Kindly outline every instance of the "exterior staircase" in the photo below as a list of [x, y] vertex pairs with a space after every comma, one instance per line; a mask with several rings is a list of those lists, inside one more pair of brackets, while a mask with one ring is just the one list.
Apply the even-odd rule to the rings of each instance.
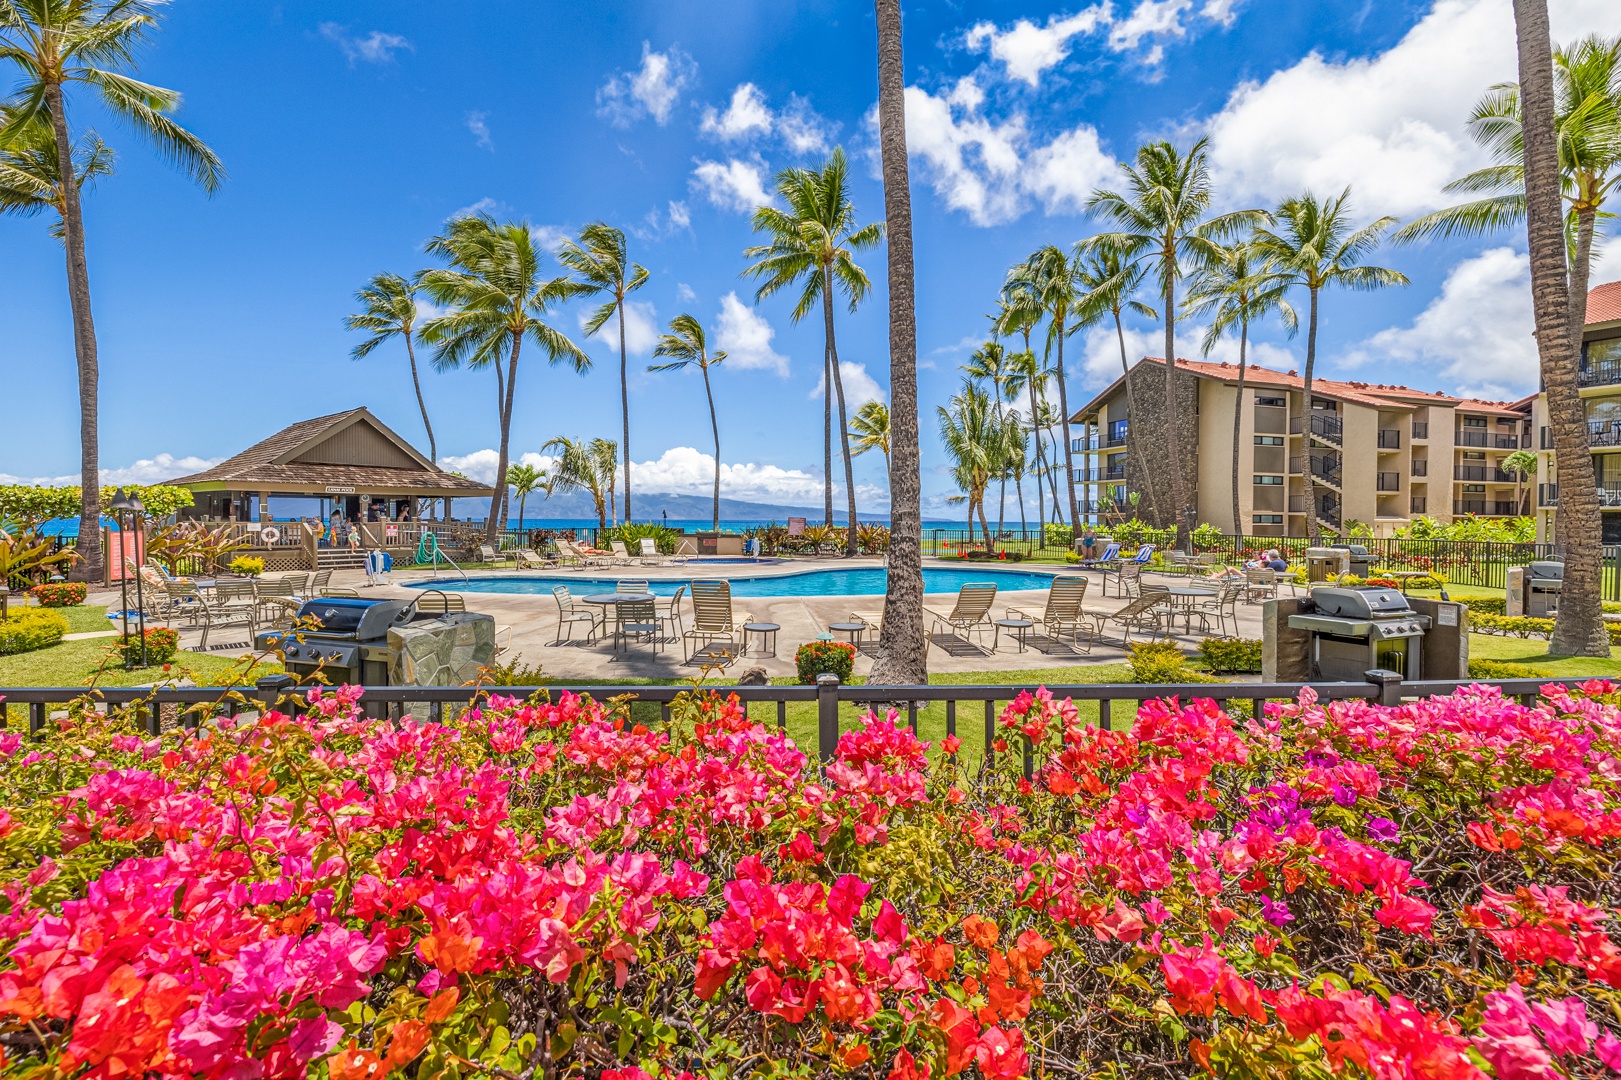
[[[1340, 527], [1340, 502], [1344, 494], [1342, 473], [1343, 423], [1338, 415], [1313, 413], [1304, 426], [1309, 477], [1307, 489], [1313, 512], [1319, 530], [1338, 531]], [[1319, 486], [1332, 491], [1334, 495], [1327, 506], [1317, 499], [1314, 488]]]
[[343, 549], [320, 549], [317, 554], [318, 568], [322, 570], [351, 569], [363, 570], [365, 566], [365, 553]]

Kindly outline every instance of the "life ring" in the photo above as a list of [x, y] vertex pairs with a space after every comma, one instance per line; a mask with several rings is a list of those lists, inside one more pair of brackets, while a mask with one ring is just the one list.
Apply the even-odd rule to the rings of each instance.
[[280, 531], [271, 525], [260, 530], [260, 537], [268, 544], [275, 544], [280, 538]]

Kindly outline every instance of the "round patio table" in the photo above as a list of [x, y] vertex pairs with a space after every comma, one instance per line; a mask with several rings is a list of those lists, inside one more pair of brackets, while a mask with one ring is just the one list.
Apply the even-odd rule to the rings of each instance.
[[647, 603], [655, 600], [654, 594], [648, 593], [619, 593], [592, 594], [581, 596], [580, 601], [584, 603], [596, 605], [605, 609], [609, 607], [615, 608], [617, 622], [617, 608], [619, 604], [634, 603]]
[[999, 646], [999, 634], [1002, 629], [1008, 629], [1017, 642], [1019, 654], [1026, 651], [1028, 633], [1035, 625], [1034, 620], [1025, 618], [1005, 618], [995, 621], [996, 637], [993, 641], [993, 653]]
[[841, 622], [829, 624], [829, 631], [835, 635], [842, 634], [849, 635], [850, 642], [859, 650], [862, 644], [862, 638], [868, 624], [862, 622]]
[[1191, 633], [1191, 620], [1194, 614], [1194, 604], [1200, 599], [1209, 599], [1219, 595], [1216, 590], [1192, 586], [1171, 586], [1166, 591], [1173, 599], [1173, 619], [1179, 613], [1184, 619], [1184, 633]]

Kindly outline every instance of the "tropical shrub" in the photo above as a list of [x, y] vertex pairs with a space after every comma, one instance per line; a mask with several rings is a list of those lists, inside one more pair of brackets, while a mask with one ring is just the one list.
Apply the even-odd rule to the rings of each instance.
[[113, 1077], [522, 1077], [852, 1076], [861, 1080], [1034, 1075], [1482, 1080], [1488, 1077], [1600, 1077], [1619, 1062], [1616, 856], [1621, 853], [1621, 712], [1610, 683], [1553, 688], [1531, 709], [1481, 687], [1388, 710], [1360, 701], [1322, 707], [1311, 693], [1242, 724], [1208, 701], [1144, 703], [1130, 732], [1084, 726], [1073, 703], [1027, 692], [1000, 712], [995, 763], [961, 768], [956, 737], [933, 758], [897, 715], [865, 717], [841, 737], [825, 770], [775, 728], [752, 722], [738, 703], [692, 694], [659, 729], [630, 725], [623, 703], [489, 701], [442, 724], [366, 718], [356, 688], [311, 693], [299, 716], [228, 717], [197, 731], [147, 737], [127, 711], [78, 707], [39, 744], [0, 734], [1, 1019], [9, 1075]]
[[59, 582], [36, 585], [28, 590], [40, 605], [46, 607], [59, 607], [74, 606], [84, 603], [88, 594], [88, 584], [81, 582]]
[[[1520, 638], [1550, 638], [1555, 622], [1554, 618], [1498, 615], [1471, 611], [1470, 627], [1473, 631]], [[1621, 623], [1605, 622], [1612, 645], [1621, 644]]]
[[[77, 486], [65, 487], [45, 487], [29, 485], [0, 485], [0, 520], [14, 520], [31, 527], [52, 519], [78, 517], [81, 512], [81, 488]], [[128, 493], [138, 495], [148, 516], [159, 518], [166, 517], [194, 504], [190, 489], [167, 485], [131, 486], [125, 489]], [[101, 488], [101, 499], [104, 510], [111, 502], [117, 489], [110, 486]]]
[[887, 553], [890, 547], [891, 535], [889, 528], [881, 525], [858, 525], [858, 547], [861, 553], [868, 555], [879, 555]]
[[43, 608], [13, 608], [6, 619], [0, 619], [0, 655], [11, 655], [35, 650], [59, 643], [67, 631], [67, 620], [60, 612]]
[[1169, 642], [1134, 642], [1129, 647], [1128, 660], [1133, 672], [1132, 682], [1139, 684], [1170, 684], [1187, 682], [1208, 681], [1187, 666], [1187, 657], [1176, 644]]
[[1045, 523], [1043, 534], [1044, 546], [1068, 549], [1072, 547], [1074, 539], [1074, 531], [1071, 525], [1060, 523]]
[[252, 556], [237, 556], [228, 564], [228, 568], [236, 574], [253, 577], [263, 574], [265, 567], [265, 561], [262, 557]]
[[1536, 536], [1535, 518], [1529, 517], [1501, 518], [1487, 518], [1465, 515], [1448, 524], [1442, 524], [1429, 517], [1422, 516], [1413, 519], [1406, 528], [1396, 530], [1396, 537], [1407, 539], [1426, 539], [1506, 543], [1534, 543]]
[[144, 630], [145, 642], [144, 654], [140, 633], [131, 634], [127, 641], [121, 637], [113, 644], [112, 651], [118, 664], [136, 667], [164, 665], [173, 661], [178, 653], [179, 636], [177, 631], [166, 627], [149, 627]]
[[1468, 597], [1458, 601], [1467, 607], [1471, 614], [1476, 616], [1484, 614], [1502, 616], [1506, 614], [1506, 597]]
[[796, 665], [799, 681], [803, 684], [814, 684], [820, 674], [829, 673], [837, 675], [841, 683], [848, 684], [851, 679], [856, 648], [848, 642], [814, 641], [801, 645], [796, 652]]
[[1550, 672], [1533, 666], [1486, 659], [1470, 659], [1468, 666], [1468, 676], [1473, 679], [1493, 680], [1552, 677]]
[[1129, 553], [1145, 543], [1154, 544], [1158, 549], [1163, 550], [1175, 542], [1175, 528], [1155, 528], [1138, 519], [1132, 519], [1112, 527], [1110, 531], [1114, 540], [1120, 544], [1123, 552]]
[[1080, 563], [1084, 561], [1082, 556], [1073, 550], [1066, 553], [1065, 558], [1065, 562], [1072, 565]]
[[614, 540], [622, 541], [633, 555], [640, 554], [640, 541], [644, 538], [652, 538], [660, 554], [673, 555], [682, 535], [680, 531], [659, 525], [647, 523], [628, 523], [611, 527], [599, 536], [598, 544], [605, 549]]
[[489, 685], [506, 687], [515, 686], [526, 686], [531, 687], [543, 684], [546, 678], [541, 665], [537, 663], [532, 665], [526, 664], [520, 656], [515, 656], [505, 664], [494, 664], [482, 669], [480, 681]]
[[1261, 671], [1263, 645], [1260, 639], [1224, 638], [1206, 638], [1200, 642], [1198, 653], [1201, 660], [1210, 671], [1218, 673], [1251, 673]]
[[65, 574], [79, 557], [72, 547], [58, 547], [54, 539], [41, 537], [34, 531], [27, 529], [8, 531], [0, 528], [0, 584], [6, 584], [15, 589], [27, 589], [49, 574]]
[[1192, 544], [1197, 551], [1212, 551], [1222, 549], [1227, 546], [1226, 535], [1219, 527], [1210, 523], [1202, 523], [1193, 530], [1190, 537]]

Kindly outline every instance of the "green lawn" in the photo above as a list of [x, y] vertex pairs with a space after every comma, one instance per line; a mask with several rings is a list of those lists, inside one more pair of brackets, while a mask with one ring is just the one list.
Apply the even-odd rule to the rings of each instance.
[[1611, 659], [1550, 656], [1547, 651], [1547, 641], [1535, 638], [1525, 639], [1496, 635], [1470, 634], [1470, 657], [1477, 659], [1486, 659], [1516, 663], [1535, 667], [1557, 677], [1575, 677], [1598, 676], [1621, 678], [1621, 660], [1613, 649]]
[[107, 608], [96, 605], [82, 604], [79, 605], [55, 609], [66, 617], [68, 624], [68, 633], [94, 632], [119, 629], [121, 625], [105, 617]]

